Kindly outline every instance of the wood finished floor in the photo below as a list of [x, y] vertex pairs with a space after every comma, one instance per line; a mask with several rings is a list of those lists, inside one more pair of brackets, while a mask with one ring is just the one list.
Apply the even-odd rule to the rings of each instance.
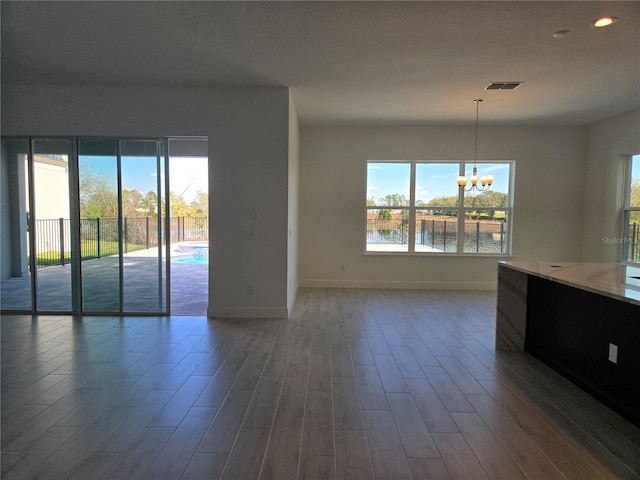
[[2, 325], [2, 479], [366, 479], [640, 479], [640, 430], [614, 413], [528, 355], [494, 351], [495, 293], [302, 289], [291, 318], [270, 320], [208, 320], [203, 317], [137, 317], [3, 316]]

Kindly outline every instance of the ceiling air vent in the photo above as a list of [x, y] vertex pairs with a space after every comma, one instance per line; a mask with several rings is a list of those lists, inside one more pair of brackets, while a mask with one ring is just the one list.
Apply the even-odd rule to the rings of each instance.
[[493, 82], [491, 83], [485, 87], [485, 90], [512, 90], [516, 88], [522, 84], [524, 82]]

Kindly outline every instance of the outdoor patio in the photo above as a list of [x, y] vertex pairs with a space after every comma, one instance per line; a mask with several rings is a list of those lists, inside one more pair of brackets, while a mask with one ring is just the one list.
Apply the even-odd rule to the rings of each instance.
[[[124, 305], [127, 312], [142, 313], [147, 312], [156, 313], [166, 308], [165, 299], [161, 298], [158, 285], [159, 276], [157, 250], [153, 249], [132, 252], [124, 255]], [[173, 261], [186, 255], [171, 250], [171, 315], [191, 315], [206, 316], [208, 296], [208, 264], [185, 263]], [[107, 256], [82, 262], [84, 309], [97, 312], [117, 312], [119, 308], [118, 299], [118, 256]], [[71, 311], [71, 265], [55, 266], [37, 269], [37, 306], [39, 311]], [[27, 310], [31, 308], [30, 291], [31, 277], [26, 276], [2, 280], [0, 291], [2, 310]], [[164, 275], [162, 288], [164, 293], [166, 279]]]

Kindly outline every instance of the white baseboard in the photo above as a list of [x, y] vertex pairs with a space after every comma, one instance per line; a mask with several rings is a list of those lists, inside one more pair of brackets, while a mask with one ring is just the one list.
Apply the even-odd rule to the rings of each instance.
[[284, 307], [283, 308], [277, 307], [210, 307], [207, 311], [207, 317], [212, 318], [288, 318], [288, 309]]
[[430, 290], [456, 290], [495, 291], [497, 288], [497, 282], [453, 282], [431, 281], [398, 281], [356, 280], [330, 280], [306, 279], [300, 281], [299, 287], [322, 288], [352, 288], [375, 289], [407, 289]]

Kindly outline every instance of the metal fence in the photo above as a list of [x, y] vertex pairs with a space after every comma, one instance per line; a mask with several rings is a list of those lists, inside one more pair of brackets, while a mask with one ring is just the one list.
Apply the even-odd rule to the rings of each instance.
[[[35, 219], [36, 247], [36, 264], [37, 268], [60, 265], [64, 265], [70, 262], [71, 257], [70, 226], [70, 219]], [[118, 254], [119, 248], [119, 231], [117, 218], [80, 219], [81, 259], [84, 260]], [[124, 217], [122, 224], [123, 247], [124, 253], [158, 246], [158, 219], [154, 217]], [[208, 241], [208, 217], [170, 217], [170, 243], [185, 241]], [[164, 223], [161, 227], [164, 233]]]
[[397, 244], [401, 245], [407, 243], [408, 239], [408, 223], [406, 220], [394, 219], [387, 219], [379, 218], [373, 219], [369, 218], [367, 224], [367, 244]]
[[634, 223], [630, 223], [627, 227], [625, 238], [626, 254], [625, 259], [630, 262], [640, 262], [640, 224]]
[[[70, 227], [69, 218], [35, 220], [36, 240], [36, 264], [38, 268], [69, 263], [71, 258]], [[118, 254], [118, 218], [96, 218], [92, 219], [81, 219], [80, 223], [82, 260]], [[506, 253], [508, 244], [508, 230], [506, 222], [464, 221], [464, 252], [491, 253]], [[457, 250], [458, 224], [457, 219], [447, 220], [421, 219], [416, 222], [415, 237], [416, 247], [421, 246], [440, 251], [451, 252]], [[123, 243], [124, 253], [158, 246], [158, 232], [157, 217], [124, 217], [123, 222]], [[377, 219], [369, 218], [367, 224], [367, 244], [408, 244], [409, 229], [408, 221], [403, 219]], [[185, 241], [208, 241], [208, 217], [170, 217], [170, 243]], [[627, 226], [625, 238], [626, 260], [632, 262], [640, 262], [640, 224], [632, 223]]]
[[36, 234], [35, 238], [36, 258], [36, 264], [38, 268], [56, 265], [64, 265], [70, 261], [70, 223], [68, 219], [58, 218], [60, 219], [53, 219], [35, 220], [35, 226]]
[[[464, 223], [464, 253], [505, 253], [508, 249], [508, 226], [506, 222], [496, 221], [466, 221]], [[416, 251], [421, 251], [420, 247], [428, 247], [422, 251], [432, 251], [453, 252], [457, 251], [458, 225], [458, 220], [454, 218], [449, 220], [421, 219], [416, 220], [415, 237]], [[369, 218], [367, 224], [367, 244], [376, 245], [387, 245], [391, 244], [402, 245], [408, 243], [409, 233], [409, 222], [405, 219], [393, 219]]]

